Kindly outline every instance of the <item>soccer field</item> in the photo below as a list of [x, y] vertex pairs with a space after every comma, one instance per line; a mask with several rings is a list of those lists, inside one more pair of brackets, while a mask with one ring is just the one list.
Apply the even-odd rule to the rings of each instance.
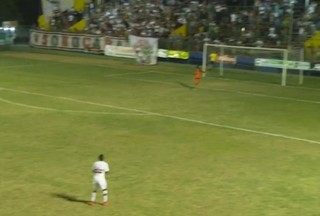
[[[280, 87], [280, 75], [272, 75], [269, 83], [269, 75], [232, 71], [224, 78], [218, 77], [212, 70], [203, 80], [198, 90], [192, 88], [194, 66], [160, 62], [157, 66], [138, 66], [131, 60], [117, 59], [100, 56], [53, 51], [44, 51], [23, 49], [0, 52], [0, 139], [1, 153], [0, 185], [1, 201], [0, 216], [54, 216], [61, 215], [76, 216], [101, 215], [124, 216], [309, 216], [320, 215], [320, 171], [320, 78], [305, 78], [305, 86]], [[110, 206], [106, 207], [99, 205], [89, 206], [85, 203], [90, 199], [92, 177], [91, 166], [101, 152], [105, 155], [111, 171], [107, 174]], [[101, 201], [101, 192], [96, 200]]]

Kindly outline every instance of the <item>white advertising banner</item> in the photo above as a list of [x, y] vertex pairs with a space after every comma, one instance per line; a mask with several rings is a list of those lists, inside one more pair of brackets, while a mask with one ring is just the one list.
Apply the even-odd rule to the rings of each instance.
[[132, 58], [136, 58], [136, 55], [134, 49], [132, 47], [118, 46], [110, 45], [106, 45], [104, 54], [107, 56], [119, 57]]
[[164, 49], [158, 49], [158, 55], [157, 53], [158, 57], [164, 58], [167, 58], [168, 56], [168, 50]]
[[[277, 68], [281, 68], [285, 65], [284, 64], [285, 61], [276, 59], [270, 59], [256, 58], [255, 61], [255, 66], [270, 67]], [[309, 63], [311, 62], [293, 61], [287, 61], [286, 60], [286, 65], [287, 69], [291, 69], [306, 70], [310, 69], [311, 64]]]
[[129, 45], [128, 41], [124, 38], [111, 37], [107, 36], [86, 34], [67, 33], [55, 32], [40, 31], [36, 30], [31, 30], [30, 37], [30, 46], [34, 47], [51, 49], [64, 50], [99, 53], [103, 54], [105, 50], [105, 45], [123, 46], [128, 47]]
[[138, 63], [142, 64], [151, 65], [157, 64], [158, 46], [158, 39], [156, 38], [145, 37], [141, 37], [130, 35], [129, 38], [130, 46], [134, 49]]

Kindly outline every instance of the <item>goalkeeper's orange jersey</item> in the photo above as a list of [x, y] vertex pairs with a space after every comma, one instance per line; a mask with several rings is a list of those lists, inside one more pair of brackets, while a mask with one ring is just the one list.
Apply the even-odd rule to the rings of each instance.
[[201, 79], [202, 75], [202, 70], [199, 68], [197, 68], [194, 74], [194, 78], [197, 79]]

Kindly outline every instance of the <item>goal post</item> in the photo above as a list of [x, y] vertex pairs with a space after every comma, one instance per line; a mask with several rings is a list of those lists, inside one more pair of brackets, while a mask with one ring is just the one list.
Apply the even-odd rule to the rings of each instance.
[[[219, 76], [225, 76], [225, 69], [226, 65], [231, 64], [235, 65], [235, 69], [237, 69], [238, 60], [237, 58], [241, 55], [243, 59], [246, 58], [250, 59], [251, 63], [251, 68], [247, 71], [254, 71], [258, 68], [265, 68], [281, 70], [281, 80], [280, 82], [283, 87], [287, 85], [288, 59], [288, 49], [268, 48], [257, 47], [237, 46], [204, 43], [203, 48], [202, 71], [207, 72], [209, 66], [212, 64], [219, 70]], [[303, 73], [299, 73], [299, 75], [303, 77]], [[215, 61], [211, 59], [216, 57]], [[303, 79], [300, 77], [299, 80]]]

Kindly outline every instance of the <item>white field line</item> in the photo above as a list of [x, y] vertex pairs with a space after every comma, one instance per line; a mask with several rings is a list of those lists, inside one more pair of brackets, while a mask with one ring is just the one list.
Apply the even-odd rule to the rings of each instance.
[[[51, 64], [49, 65], [68, 64], [74, 64], [76, 63], [60, 62], [51, 62], [53, 63], [41, 64], [37, 64], [19, 65], [14, 65], [4, 66], [0, 66], [0, 68], [5, 68], [24, 67], [28, 67], [46, 65]], [[241, 81], [234, 79], [219, 77], [210, 77], [208, 78], [216, 79], [227, 80], [240, 82], [244, 82], [253, 83], [261, 85], [267, 85], [271, 86], [278, 87], [281, 85], [279, 84], [275, 84], [259, 82], [251, 81]], [[162, 72], [156, 71], [149, 71], [144, 73], [152, 73], [167, 74], [183, 76], [190, 76], [186, 74], [185, 74], [169, 72], [165, 72], [161, 71]], [[320, 91], [320, 89], [313, 88], [300, 86], [289, 86], [289, 85], [284, 88], [302, 89], [307, 90]], [[104, 67], [108, 67], [108, 65], [96, 64], [91, 66]], [[110, 75], [111, 77], [114, 76], [119, 76], [117, 75]], [[139, 72], [141, 73], [136, 73], [138, 74], [143, 73], [145, 72]], [[133, 73], [127, 73], [130, 74], [135, 74]], [[128, 69], [126, 70], [131, 70], [129, 69]], [[105, 76], [108, 77], [108, 75]]]
[[140, 113], [132, 113], [134, 112], [128, 113], [109, 112], [97, 111], [92, 111], [74, 110], [69, 110], [50, 108], [46, 107], [42, 107], [30, 105], [19, 103], [4, 99], [0, 97], [0, 101], [4, 102], [5, 103], [13, 105], [27, 108], [32, 109], [42, 110], [47, 111], [57, 112], [76, 113], [92, 114], [109, 115], [146, 115], [148, 114]]
[[[206, 77], [206, 79], [208, 78], [213, 79], [217, 79], [230, 81], [237, 82], [241, 82], [255, 84], [263, 85], [267, 86], [271, 86], [279, 88], [286, 88], [297, 89], [301, 89], [315, 91], [320, 91], [320, 89], [316, 88], [307, 87], [301, 86], [292, 86], [288, 85], [284, 87], [280, 86], [280, 82], [279, 80], [279, 84], [266, 83], [253, 81], [238, 80], [229, 78], [220, 77], [214, 76], [216, 77]], [[153, 71], [149, 71], [152, 72], [162, 74], [167, 74], [183, 76], [191, 76], [187, 74], [176, 73], [172, 72], [165, 72]], [[319, 79], [320, 78], [314, 77], [315, 79]]]
[[58, 96], [49, 95], [45, 94], [37, 93], [26, 91], [19, 90], [6, 88], [2, 88], [2, 90], [14, 92], [26, 94], [33, 95], [58, 99], [75, 102], [80, 103], [88, 104], [92, 105], [105, 107], [112, 108], [120, 110], [130, 111], [135, 112], [147, 114], [152, 114], [151, 112], [149, 113], [145, 111], [141, 111], [136, 109], [124, 108], [117, 106], [110, 105], [98, 103], [88, 101], [84, 101], [76, 99], [64, 97]]
[[0, 64], [0, 68], [12, 68], [27, 67], [41, 66], [48, 65], [57, 65], [62, 63], [58, 63], [54, 62], [56, 63], [47, 63], [41, 64], [43, 63], [39, 64], [31, 64], [17, 65], [13, 65], [1, 66]]
[[156, 83], [170, 85], [177, 86], [177, 84], [172, 82], [159, 81], [155, 80], [149, 80], [136, 78], [122, 77], [115, 77], [113, 78], [122, 79], [126, 79], [139, 81], [143, 82]]
[[0, 68], [9, 68], [24, 67], [31, 67], [35, 65], [33, 64], [28, 64], [24, 65], [12, 65], [4, 66], [0, 66]]
[[[190, 76], [186, 74], [185, 74], [169, 72], [165, 72], [161, 71], [162, 72], [157, 71], [149, 70], [151, 71], [143, 72], [131, 73], [121, 74], [117, 74], [105, 75], [105, 77], [112, 77], [126, 75], [135, 74], [154, 73], [163, 74], [167, 74], [183, 76]], [[276, 84], [266, 83], [251, 81], [241, 81], [234, 79], [219, 77], [210, 77], [208, 78], [225, 80], [241, 82], [253, 83], [261, 85], [267, 85], [277, 87], [279, 87], [280, 84]], [[53, 65], [64, 64], [67, 62], [51, 62], [53, 63], [42, 64], [38, 64], [18, 65], [14, 65], [4, 66], [0, 66], [0, 68], [6, 68], [25, 67], [31, 67], [35, 66], [48, 65], [48, 64]], [[320, 91], [320, 89], [313, 88], [300, 86], [286, 86], [285, 88], [301, 89], [308, 90], [316, 91]], [[106, 65], [97, 64], [91, 66], [104, 67], [108, 67], [108, 65]], [[66, 63], [69, 64], [75, 64], [73, 63]], [[266, 98], [269, 95], [265, 95]], [[129, 70], [131, 69], [126, 69]], [[225, 90], [228, 91], [230, 90]]]
[[153, 73], [155, 72], [149, 71], [145, 72], [141, 72], [131, 73], [120, 73], [107, 75], [103, 76], [105, 77], [114, 77], [118, 76], [133, 75], [137, 75], [142, 74]]
[[[234, 91], [226, 89], [218, 88], [210, 88], [198, 87], [201, 89], [216, 91], [219, 91], [233, 93], [248, 95], [260, 97], [270, 98], [274, 99], [291, 101], [315, 104], [320, 104], [320, 101], [308, 100], [299, 99], [288, 97], [275, 96], [259, 93], [254, 93], [242, 91]], [[105, 75], [105, 77], [109, 77], [121, 79], [129, 79], [144, 82], [158, 83], [163, 84], [172, 85], [176, 85], [175, 83], [169, 82], [141, 79], [135, 78], [121, 77], [127, 75], [145, 74], [149, 73], [166, 74], [171, 74], [183, 76], [188, 76], [186, 75], [182, 75], [177, 73], [165, 72], [149, 71], [145, 71], [147, 72], [127, 73], [117, 74]], [[36, 64], [32, 65], [27, 65], [30, 66], [34, 66], [43, 65], [41, 64]], [[49, 62], [50, 65], [60, 64], [62, 63], [54, 63], [50, 64]], [[26, 65], [16, 65], [19, 66], [28, 66]], [[302, 87], [292, 87], [295, 88], [304, 88]], [[311, 88], [311, 90], [317, 90], [312, 88]], [[225, 79], [223, 78], [218, 78], [221, 79]], [[13, 67], [15, 66], [10, 66]]]
[[297, 89], [307, 90], [314, 91], [320, 91], [320, 89], [318, 88], [307, 87], [301, 86], [293, 86], [287, 85], [284, 87], [280, 86], [280, 84], [265, 83], [252, 81], [239, 80], [227, 78], [221, 77], [213, 77], [211, 78], [217, 79], [230, 81], [235, 82], [243, 82], [253, 84], [260, 84], [276, 87], [286, 88]]
[[[259, 93], [255, 93], [240, 91], [234, 91], [226, 89], [218, 88], [211, 88], [197, 87], [200, 89], [211, 90], [216, 91], [220, 91], [224, 92], [241, 94], [253, 96], [270, 98], [272, 99], [285, 100], [290, 101], [307, 103], [316, 104], [320, 104], [320, 101], [308, 100], [298, 99], [289, 97], [275, 96]], [[127, 79], [139, 81], [144, 82], [158, 83], [162, 84], [171, 85], [177, 85], [176, 83], [170, 82], [159, 81], [142, 79], [135, 78], [121, 77], [115, 77], [113, 78], [123, 79]]]
[[72, 98], [56, 96], [25, 91], [6, 88], [2, 88], [3, 90], [21, 93], [25, 94], [36, 95], [40, 96], [53, 98], [80, 103], [94, 105], [104, 107], [109, 107], [122, 110], [131, 111], [162, 117], [178, 120], [188, 122], [194, 123], [211, 126], [238, 131], [268, 136], [276, 137], [280, 138], [287, 139], [320, 145], [320, 141], [312, 140], [286, 135], [261, 131], [238, 127], [222, 124], [213, 123], [199, 120], [191, 119], [183, 117], [176, 116], [164, 114], [129, 108], [112, 105], [105, 104], [87, 101], [81, 100], [76, 99]]

